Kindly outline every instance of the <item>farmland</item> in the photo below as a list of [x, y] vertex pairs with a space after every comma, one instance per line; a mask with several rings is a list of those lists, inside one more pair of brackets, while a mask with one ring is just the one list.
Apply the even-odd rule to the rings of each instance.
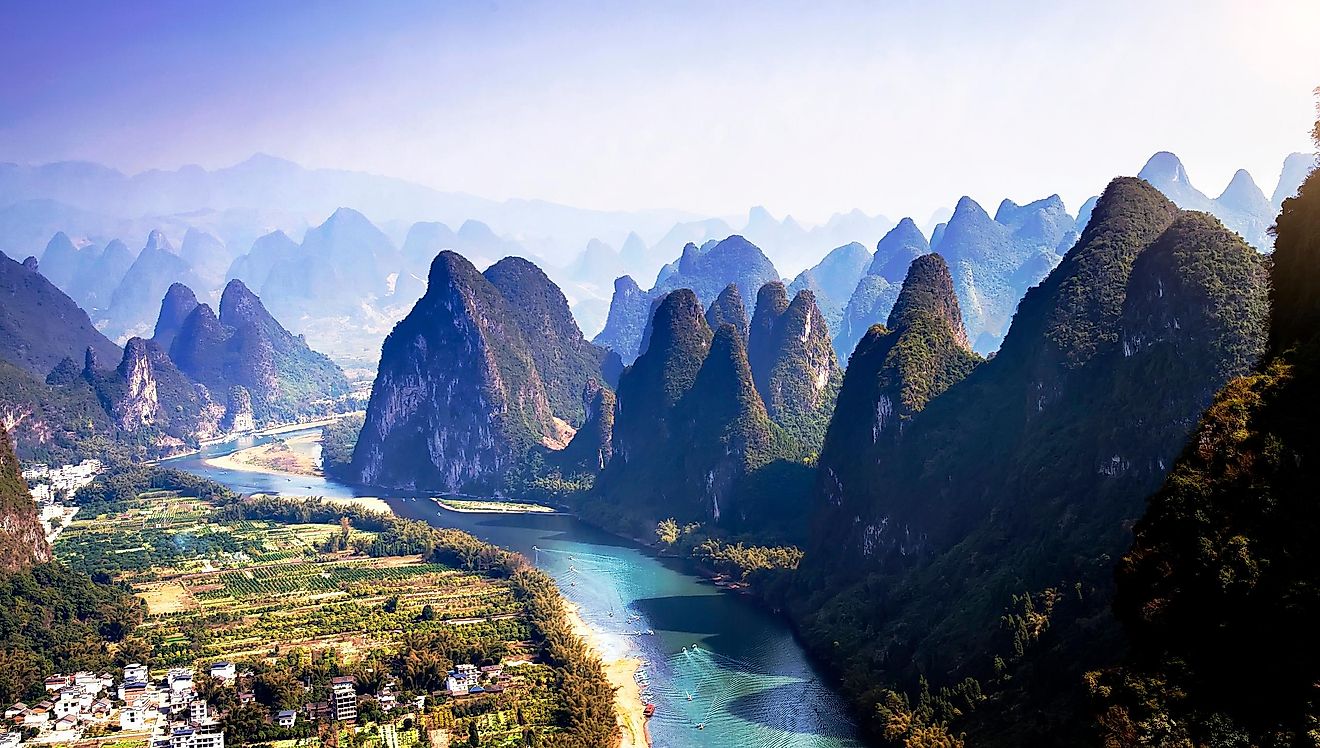
[[[565, 630], [554, 584], [515, 555], [482, 544], [466, 534], [320, 501], [210, 494], [205, 500], [184, 491], [155, 490], [86, 505], [56, 543], [55, 553], [66, 565], [125, 584], [145, 604], [146, 616], [120, 647], [158, 671], [173, 665], [205, 666], [224, 659], [251, 669], [258, 683], [288, 679], [314, 684], [307, 696], [272, 699], [269, 709], [300, 708], [310, 700], [324, 700], [324, 684], [335, 674], [353, 674], [368, 698], [384, 687], [398, 694], [401, 702], [427, 695], [427, 708], [414, 716], [422, 729], [467, 740], [475, 725], [482, 746], [523, 745], [528, 735], [550, 746], [592, 724], [609, 730], [613, 711], [593, 706], [611, 698], [597, 665]], [[440, 693], [446, 672], [456, 664], [495, 665], [514, 662], [493, 692], [454, 699]], [[412, 744], [418, 731], [395, 730], [397, 716], [373, 723], [355, 744]]]
[[332, 649], [348, 662], [369, 651], [396, 649], [405, 633], [417, 634], [460, 625], [472, 636], [517, 644], [531, 636], [508, 582], [423, 561], [419, 554], [376, 557], [362, 555], [350, 546], [371, 543], [376, 533], [354, 529], [351, 524], [281, 523], [269, 520], [211, 521], [212, 505], [171, 492], [152, 492], [131, 503], [121, 512], [77, 519], [66, 531], [56, 549], [62, 560], [76, 568], [114, 574], [147, 603], [148, 616], [136, 634], [148, 647], [153, 661], [162, 665], [191, 664], [195, 661], [252, 658], [289, 648]]

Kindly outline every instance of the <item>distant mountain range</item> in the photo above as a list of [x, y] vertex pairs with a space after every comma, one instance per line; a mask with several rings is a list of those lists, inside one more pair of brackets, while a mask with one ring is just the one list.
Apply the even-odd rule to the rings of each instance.
[[[230, 281], [221, 297], [219, 318], [185, 286], [174, 282], [162, 295], [153, 337], [130, 336], [122, 349], [99, 332], [75, 302], [43, 276], [35, 257], [20, 264], [0, 254], [0, 417], [24, 459], [66, 460], [83, 457], [160, 457], [197, 445], [197, 440], [334, 411], [348, 393], [348, 383], [339, 368], [280, 325], [240, 280]], [[147, 250], [172, 256], [161, 237]]]
[[1274, 243], [1269, 231], [1285, 199], [1296, 194], [1304, 179], [1317, 162], [1313, 154], [1293, 153], [1286, 158], [1272, 196], [1268, 198], [1247, 171], [1239, 169], [1219, 196], [1212, 199], [1195, 187], [1178, 157], [1170, 152], [1160, 152], [1150, 158], [1138, 175], [1152, 184], [1182, 209], [1207, 212], [1219, 218], [1225, 226], [1241, 235], [1247, 242], [1260, 251], [1269, 251]]
[[[442, 249], [458, 250], [482, 268], [507, 255], [535, 260], [561, 286], [580, 325], [593, 337], [607, 327], [615, 279], [627, 275], [660, 292], [674, 287], [667, 261], [682, 256], [688, 244], [701, 250], [737, 234], [753, 245], [777, 272], [802, 270], [789, 286], [812, 290], [836, 340], [836, 354], [845, 359], [870, 324], [884, 322], [907, 267], [864, 267], [861, 249], [876, 246], [897, 224], [854, 210], [813, 228], [753, 207], [740, 228], [728, 219], [702, 218], [673, 211], [617, 212], [583, 210], [534, 201], [492, 201], [357, 172], [307, 168], [260, 154], [236, 166], [213, 170], [191, 167], [129, 175], [96, 164], [72, 162], [32, 166], [0, 164], [0, 246], [14, 256], [39, 255], [48, 278], [77, 301], [108, 336], [120, 342], [150, 331], [154, 303], [173, 282], [188, 284], [205, 302], [216, 303], [225, 281], [238, 277], [268, 300], [280, 318], [319, 348], [346, 360], [374, 361], [379, 340], [422, 293], [430, 260]], [[937, 213], [926, 248], [910, 220], [891, 244], [909, 246], [908, 254], [935, 247], [946, 258], [959, 291], [967, 328], [975, 349], [985, 354], [997, 348], [1018, 298], [1056, 263], [1088, 216], [1089, 202], [1073, 219], [1057, 201], [1001, 205], [993, 219], [965, 198], [952, 213]], [[1176, 156], [1160, 152], [1140, 173], [1182, 208], [1210, 211], [1260, 250], [1271, 245], [1268, 229], [1283, 198], [1294, 192], [1314, 158], [1299, 153], [1288, 157], [1272, 195], [1268, 199], [1246, 172], [1239, 172], [1219, 197], [1211, 199], [1192, 186]], [[711, 293], [725, 285], [716, 278]]]

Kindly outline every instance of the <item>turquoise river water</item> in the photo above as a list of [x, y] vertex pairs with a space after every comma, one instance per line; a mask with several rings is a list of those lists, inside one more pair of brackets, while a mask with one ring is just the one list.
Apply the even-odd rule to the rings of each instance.
[[[679, 562], [660, 558], [634, 543], [595, 528], [568, 515], [506, 515], [459, 513], [445, 510], [427, 497], [383, 497], [398, 515], [466, 531], [488, 542], [522, 553], [555, 578], [566, 597], [578, 606], [583, 620], [603, 635], [608, 657], [629, 656], [643, 660], [644, 687], [658, 710], [649, 725], [653, 745], [659, 748], [742, 747], [861, 748], [861, 743], [840, 696], [822, 681], [784, 621], [686, 571]], [[380, 495], [328, 479], [227, 470], [206, 464], [204, 460], [268, 441], [273, 437], [250, 437], [207, 447], [203, 452], [169, 461], [170, 466], [221, 482], [236, 491], [336, 497]], [[285, 438], [311, 432], [290, 432], [279, 436]]]

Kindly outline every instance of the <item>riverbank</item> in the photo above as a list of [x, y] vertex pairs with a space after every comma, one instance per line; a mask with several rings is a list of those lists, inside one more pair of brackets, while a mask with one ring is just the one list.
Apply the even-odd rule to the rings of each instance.
[[319, 462], [306, 452], [306, 448], [320, 440], [320, 434], [308, 434], [288, 439], [242, 449], [230, 454], [206, 459], [205, 463], [213, 467], [248, 472], [318, 477], [323, 475]]
[[615, 705], [617, 721], [621, 732], [620, 748], [650, 748], [650, 739], [646, 724], [645, 708], [636, 676], [641, 664], [640, 659], [629, 657], [606, 659], [606, 649], [602, 634], [589, 626], [581, 617], [575, 605], [565, 601], [565, 613], [574, 631], [601, 660], [607, 678], [615, 690]]
[[245, 437], [261, 437], [326, 426], [350, 415], [361, 414], [366, 411], [348, 411], [350, 412], [339, 413], [313, 420], [271, 426], [254, 432], [227, 434], [223, 436], [210, 439], [201, 440], [198, 444], [202, 447], [212, 446]]

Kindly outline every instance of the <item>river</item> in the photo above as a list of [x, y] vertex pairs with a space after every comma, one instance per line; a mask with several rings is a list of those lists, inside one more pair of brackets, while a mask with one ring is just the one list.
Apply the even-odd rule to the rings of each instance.
[[[398, 515], [469, 532], [487, 542], [522, 553], [555, 578], [566, 598], [578, 605], [582, 618], [602, 636], [607, 658], [627, 656], [640, 658], [657, 711], [649, 726], [653, 744], [659, 748], [749, 747], [858, 748], [862, 746], [841, 697], [824, 683], [783, 620], [685, 570], [680, 562], [659, 558], [641, 546], [595, 528], [569, 515], [506, 515], [458, 513], [442, 509], [426, 497], [382, 497]], [[171, 460], [165, 464], [220, 482], [237, 491], [279, 493], [283, 495], [341, 497], [380, 495], [324, 478], [235, 471], [207, 465], [204, 459], [228, 454], [278, 437], [249, 437], [208, 447], [199, 453]], [[280, 433], [282, 439], [314, 431]]]

